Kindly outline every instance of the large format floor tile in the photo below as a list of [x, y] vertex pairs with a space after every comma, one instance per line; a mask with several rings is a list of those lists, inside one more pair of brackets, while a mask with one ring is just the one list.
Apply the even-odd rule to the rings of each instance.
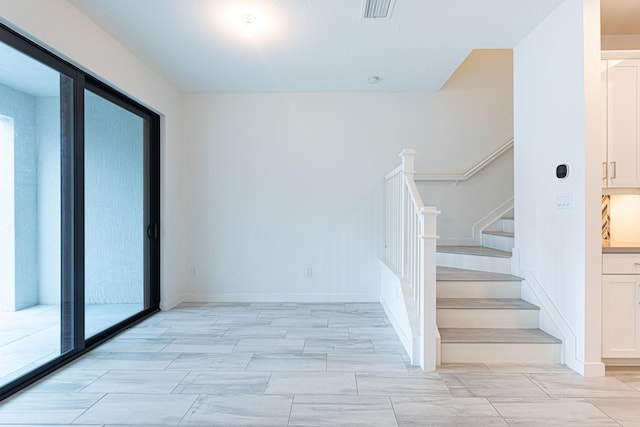
[[542, 389], [536, 385], [524, 374], [498, 374], [471, 373], [462, 375], [455, 374], [461, 385], [467, 388], [473, 396], [480, 397], [500, 397], [539, 398], [541, 399], [549, 397]]
[[270, 426], [287, 425], [291, 409], [293, 396], [219, 396], [207, 395], [199, 398], [180, 423], [186, 425], [201, 424], [221, 426]]
[[534, 400], [524, 399], [489, 399], [492, 404], [509, 425], [518, 426], [564, 426], [568, 425], [583, 426], [596, 426], [603, 427], [620, 425], [589, 402], [583, 399]]
[[158, 313], [11, 399], [0, 403], [0, 426], [43, 427], [55, 426], [99, 427], [235, 426], [536, 426], [640, 426], [640, 371], [632, 369], [616, 370], [601, 378], [585, 378], [560, 365], [518, 364], [449, 364], [430, 374], [408, 364], [409, 359], [379, 303], [282, 303], [187, 303], [167, 312]]
[[397, 425], [390, 399], [386, 397], [356, 396], [314, 396], [301, 395], [295, 397], [291, 413], [289, 426], [350, 426], [379, 426], [384, 427]]
[[487, 399], [483, 398], [453, 397], [393, 397], [392, 401], [397, 420], [399, 426], [468, 426], [504, 426], [508, 425]]
[[108, 424], [130, 424], [145, 425], [154, 424], [177, 425], [197, 399], [198, 395], [172, 394], [108, 394], [88, 409], [74, 421], [78, 423], [95, 424], [103, 423]]
[[358, 386], [358, 395], [365, 395], [398, 396], [451, 396], [450, 392], [438, 374], [432, 373], [415, 374], [403, 373], [394, 374], [388, 373], [357, 373], [356, 378]]
[[2, 403], [0, 410], [0, 424], [71, 424], [79, 416], [94, 405], [105, 394], [97, 393], [23, 393]]
[[616, 378], [610, 377], [605, 377], [587, 378], [573, 373], [565, 374], [534, 374], [529, 376], [532, 382], [536, 384], [550, 396], [562, 398], [567, 397], [625, 397], [640, 398], [640, 391], [634, 389]]
[[144, 370], [134, 371], [128, 371], [111, 370], [94, 381], [82, 389], [82, 392], [99, 393], [154, 393], [166, 394], [171, 393], [187, 374], [186, 372], [156, 371], [148, 371]]

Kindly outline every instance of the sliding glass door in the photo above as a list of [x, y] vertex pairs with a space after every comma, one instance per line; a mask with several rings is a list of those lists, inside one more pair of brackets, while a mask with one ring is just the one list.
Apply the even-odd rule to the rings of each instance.
[[159, 309], [159, 116], [80, 70], [0, 25], [0, 400], [77, 357], [133, 323]]
[[145, 234], [146, 225], [151, 221], [145, 219], [145, 154], [149, 136], [148, 125], [144, 118], [89, 90], [85, 90], [85, 139], [84, 158], [85, 216], [85, 336], [91, 336], [125, 319], [147, 307], [149, 302], [145, 300], [145, 243], [148, 238]]
[[71, 305], [63, 298], [70, 293], [62, 290], [71, 284], [62, 282], [62, 242], [66, 236], [62, 236], [62, 217], [70, 213], [64, 211], [61, 168], [64, 145], [68, 143], [61, 128], [64, 107], [73, 97], [73, 78], [58, 71], [26, 55], [4, 43], [0, 43], [0, 387], [71, 350], [70, 341], [61, 339], [63, 335], [70, 336]]

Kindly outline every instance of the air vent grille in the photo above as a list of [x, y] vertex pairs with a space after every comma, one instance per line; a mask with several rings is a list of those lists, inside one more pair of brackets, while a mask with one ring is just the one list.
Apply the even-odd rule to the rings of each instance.
[[363, 0], [363, 17], [366, 19], [371, 19], [390, 18], [394, 3], [394, 0]]

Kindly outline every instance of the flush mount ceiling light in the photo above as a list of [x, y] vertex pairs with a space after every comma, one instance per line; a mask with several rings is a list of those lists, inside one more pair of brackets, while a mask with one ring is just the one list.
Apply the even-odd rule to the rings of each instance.
[[368, 84], [373, 85], [378, 84], [380, 81], [380, 77], [376, 76], [372, 76], [367, 79]]
[[390, 19], [392, 11], [394, 6], [395, 0], [363, 0], [363, 19], [378, 19], [383, 18]]
[[247, 37], [254, 39], [259, 32], [259, 23], [257, 23], [255, 15], [249, 13], [245, 13], [240, 16], [240, 29], [243, 34]]
[[248, 14], [243, 14], [241, 18], [244, 25], [249, 26], [253, 26], [255, 23], [256, 19], [254, 15]]

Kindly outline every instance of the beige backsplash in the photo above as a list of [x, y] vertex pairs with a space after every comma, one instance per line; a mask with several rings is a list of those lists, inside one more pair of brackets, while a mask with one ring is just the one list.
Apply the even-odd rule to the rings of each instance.
[[602, 236], [603, 240], [612, 240], [626, 242], [640, 242], [640, 195], [604, 195], [602, 198]]

